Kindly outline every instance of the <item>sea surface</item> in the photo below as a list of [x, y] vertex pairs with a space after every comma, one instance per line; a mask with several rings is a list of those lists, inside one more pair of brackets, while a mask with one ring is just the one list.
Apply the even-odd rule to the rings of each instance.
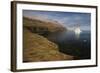
[[67, 54], [75, 56], [79, 58], [80, 59], [90, 59], [91, 57], [91, 35], [90, 31], [83, 31], [79, 34], [78, 34], [73, 31], [63, 31], [65, 32], [52, 33], [45, 36], [46, 37], [51, 41], [56, 43], [57, 45], [58, 43], [59, 49], [60, 47], [59, 51], [64, 53]]

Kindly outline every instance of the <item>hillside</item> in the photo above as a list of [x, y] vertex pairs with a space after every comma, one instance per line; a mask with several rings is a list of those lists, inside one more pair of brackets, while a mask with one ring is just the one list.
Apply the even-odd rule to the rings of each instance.
[[26, 27], [32, 31], [33, 32], [38, 33], [42, 33], [46, 32], [46, 33], [59, 32], [67, 30], [66, 28], [61, 25], [61, 24], [56, 21], [51, 21], [43, 20], [45, 21], [33, 18], [23, 17], [23, 21], [24, 27]]
[[46, 61], [50, 61], [65, 60], [70, 60], [74, 59], [74, 57], [69, 55], [64, 54], [60, 52], [59, 51], [59, 47], [54, 43], [50, 41], [46, 38], [37, 34], [33, 33], [28, 30], [26, 29], [28, 28], [24, 28], [24, 33], [23, 31], [24, 36], [23, 41], [24, 39], [23, 46], [23, 62], [31, 62]]

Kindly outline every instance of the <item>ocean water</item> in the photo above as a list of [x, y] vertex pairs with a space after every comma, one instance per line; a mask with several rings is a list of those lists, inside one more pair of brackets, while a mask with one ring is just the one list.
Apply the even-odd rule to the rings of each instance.
[[51, 41], [56, 43], [56, 45], [57, 43], [59, 47], [59, 51], [64, 53], [67, 54], [75, 56], [79, 58], [80, 59], [90, 59], [91, 57], [91, 35], [90, 31], [83, 31], [79, 34], [77, 34], [73, 31], [63, 31], [65, 32], [61, 32], [49, 34], [46, 36], [44, 37], [46, 37]]

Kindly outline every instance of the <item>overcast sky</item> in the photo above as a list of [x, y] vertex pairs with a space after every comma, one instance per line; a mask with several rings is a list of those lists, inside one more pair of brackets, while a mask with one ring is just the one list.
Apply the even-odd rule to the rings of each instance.
[[77, 12], [79, 13], [73, 12], [62, 12], [48, 11], [41, 11], [27, 10], [23, 10], [23, 16], [34, 18], [40, 18], [41, 20], [41, 18], [46, 20], [50, 20], [57, 21], [66, 27], [71, 27], [69, 28], [76, 26], [74, 25], [80, 24], [81, 31], [82, 30], [90, 30], [91, 22], [91, 14], [89, 13], [81, 13]]

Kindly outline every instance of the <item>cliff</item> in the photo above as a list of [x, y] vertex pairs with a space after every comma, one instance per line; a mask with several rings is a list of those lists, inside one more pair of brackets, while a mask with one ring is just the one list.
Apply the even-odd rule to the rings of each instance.
[[69, 55], [64, 54], [60, 52], [59, 51], [59, 47], [54, 43], [50, 41], [46, 38], [37, 34], [33, 33], [28, 30], [26, 29], [28, 28], [24, 28], [23, 35], [24, 33], [23, 37], [24, 35], [23, 40], [24, 40], [23, 45], [23, 62], [31, 62], [46, 61], [50, 61], [65, 60], [70, 60], [74, 59], [74, 57]]
[[46, 32], [46, 33], [59, 32], [66, 30], [68, 30], [66, 28], [62, 26], [59, 22], [55, 21], [50, 20], [52, 21], [48, 20], [50, 21], [45, 20], [41, 20], [33, 18], [23, 17], [23, 21], [24, 27], [26, 27], [32, 31], [32, 32], [37, 33], [42, 33]]

